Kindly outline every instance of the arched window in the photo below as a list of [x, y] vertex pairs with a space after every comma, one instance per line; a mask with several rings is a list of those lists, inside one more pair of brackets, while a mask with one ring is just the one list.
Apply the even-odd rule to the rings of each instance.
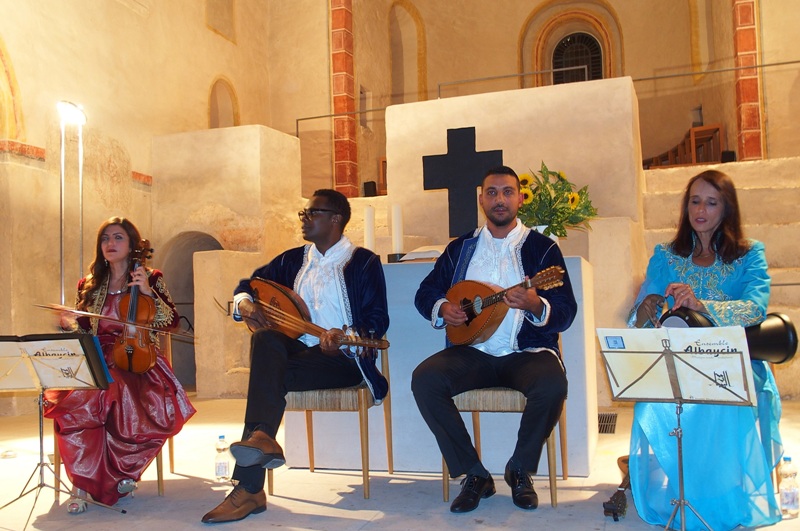
[[209, 99], [209, 127], [213, 129], [240, 125], [238, 102], [234, 91], [231, 85], [227, 80], [221, 79], [217, 79], [212, 86], [211, 93]]
[[553, 84], [558, 84], [599, 79], [603, 79], [603, 60], [601, 46], [593, 36], [586, 33], [574, 33], [562, 38], [554, 48], [552, 62], [554, 70], [571, 67], [582, 66], [587, 66], [588, 80], [583, 70], [576, 69], [553, 72]]

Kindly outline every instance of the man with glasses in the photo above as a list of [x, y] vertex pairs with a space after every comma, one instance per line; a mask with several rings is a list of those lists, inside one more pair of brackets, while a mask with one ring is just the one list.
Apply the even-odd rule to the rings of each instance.
[[377, 370], [374, 357], [353, 355], [339, 349], [346, 329], [374, 338], [380, 338], [387, 332], [389, 321], [384, 274], [379, 257], [369, 250], [354, 246], [343, 232], [352, 214], [347, 197], [334, 190], [322, 189], [316, 191], [304, 210], [299, 211], [303, 238], [310, 243], [284, 252], [240, 282], [234, 293], [234, 320], [254, 320], [258, 305], [250, 281], [256, 279], [271, 281], [294, 290], [307, 306], [311, 322], [325, 330], [318, 338], [305, 333], [295, 340], [274, 328], [262, 328], [254, 333], [251, 340], [251, 363], [243, 439], [229, 448], [237, 462], [232, 477], [238, 483], [222, 503], [201, 518], [205, 524], [235, 521], [266, 510], [265, 469], [277, 468], [285, 463], [283, 451], [275, 439], [286, 405], [286, 392], [354, 386], [365, 381], [378, 404], [387, 395], [388, 383]]

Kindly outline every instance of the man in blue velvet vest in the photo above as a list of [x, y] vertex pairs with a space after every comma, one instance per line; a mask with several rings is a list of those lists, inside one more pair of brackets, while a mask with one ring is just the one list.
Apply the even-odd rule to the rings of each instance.
[[[536, 471], [544, 443], [559, 419], [567, 392], [567, 380], [558, 345], [558, 335], [570, 326], [576, 314], [577, 307], [563, 257], [557, 244], [548, 238], [524, 226], [516, 216], [523, 199], [517, 174], [510, 168], [503, 166], [487, 171], [478, 200], [486, 218], [485, 225], [458, 238], [449, 244], [417, 291], [415, 307], [436, 328], [450, 327], [454, 334], [463, 327], [476, 325], [481, 317], [466, 313], [461, 302], [448, 300], [446, 296], [451, 287], [464, 280], [483, 282], [509, 289], [502, 300], [509, 309], [496, 329], [469, 343], [452, 344], [448, 339], [446, 348], [423, 361], [412, 374], [412, 390], [421, 414], [433, 433], [453, 478], [466, 474], [461, 491], [450, 506], [453, 513], [473, 511], [481, 500], [495, 494], [494, 481], [480, 460], [452, 397], [468, 390], [493, 387], [510, 387], [523, 393], [527, 400], [518, 431], [516, 445], [505, 469], [504, 479], [510, 485], [513, 503], [523, 509], [535, 509], [539, 503], [529, 474]], [[517, 285], [551, 267], [564, 269], [563, 285], [544, 291]]]
[[259, 304], [251, 285], [253, 279], [268, 280], [292, 289], [307, 306], [310, 321], [324, 330], [319, 336], [304, 334], [295, 339], [273, 328], [261, 328], [253, 334], [251, 342], [251, 363], [243, 439], [229, 448], [237, 461], [232, 478], [239, 483], [222, 503], [201, 518], [205, 524], [235, 521], [266, 510], [265, 469], [277, 468], [285, 463], [283, 451], [275, 439], [286, 405], [286, 392], [354, 386], [365, 381], [378, 404], [387, 395], [389, 385], [376, 368], [374, 355], [363, 356], [341, 349], [340, 341], [345, 334], [344, 326], [372, 338], [382, 338], [388, 329], [389, 321], [384, 274], [379, 257], [369, 250], [354, 246], [343, 233], [351, 214], [349, 202], [343, 194], [333, 190], [316, 190], [304, 210], [299, 212], [303, 238], [310, 243], [284, 252], [240, 282], [234, 293], [234, 320], [255, 320]]

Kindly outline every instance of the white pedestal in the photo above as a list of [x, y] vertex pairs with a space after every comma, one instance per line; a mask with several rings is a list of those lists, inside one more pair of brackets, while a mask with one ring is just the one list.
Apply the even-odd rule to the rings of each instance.
[[[441, 470], [441, 456], [433, 436], [420, 415], [410, 389], [411, 373], [422, 360], [445, 347], [444, 330], [435, 330], [414, 308], [413, 299], [421, 281], [433, 267], [433, 262], [384, 264], [389, 302], [390, 325], [387, 337], [391, 344], [390, 357], [394, 454], [394, 469], [398, 471], [420, 471], [435, 472]], [[563, 354], [569, 382], [569, 395], [566, 403], [569, 474], [575, 476], [588, 476], [598, 439], [592, 268], [590, 264], [580, 257], [566, 257], [567, 268], [578, 304], [578, 313], [571, 327], [562, 336]], [[315, 464], [317, 468], [360, 469], [360, 453], [357, 412], [314, 413]], [[483, 464], [493, 473], [502, 473], [515, 444], [520, 415], [511, 413], [485, 413], [481, 415]], [[285, 420], [285, 450], [288, 466], [308, 467], [305, 422], [303, 413], [287, 412]], [[369, 416], [371, 470], [387, 470], [387, 461], [382, 406], [371, 408]], [[538, 473], [546, 476], [546, 452], [543, 451]], [[470, 431], [471, 421], [468, 414], [462, 414]]]

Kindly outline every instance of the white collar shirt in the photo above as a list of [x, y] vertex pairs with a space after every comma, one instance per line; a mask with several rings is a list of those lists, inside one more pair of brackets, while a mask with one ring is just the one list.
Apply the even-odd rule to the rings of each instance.
[[[517, 219], [515, 228], [503, 239], [494, 238], [486, 226], [480, 231], [475, 251], [468, 266], [465, 279], [487, 282], [504, 289], [522, 282], [525, 278], [515, 251], [524, 235], [524, 226]], [[516, 326], [515, 322], [516, 316], [521, 310], [509, 309], [502, 322], [492, 336], [482, 343], [476, 343], [471, 346], [488, 354], [496, 356], [501, 356], [514, 352]]]
[[[325, 329], [340, 328], [347, 323], [345, 312], [343, 269], [356, 247], [343, 235], [340, 240], [323, 254], [312, 244], [308, 251], [307, 259], [297, 278], [295, 290], [307, 305], [312, 322]], [[310, 347], [319, 344], [319, 338], [305, 334], [298, 339]]]

